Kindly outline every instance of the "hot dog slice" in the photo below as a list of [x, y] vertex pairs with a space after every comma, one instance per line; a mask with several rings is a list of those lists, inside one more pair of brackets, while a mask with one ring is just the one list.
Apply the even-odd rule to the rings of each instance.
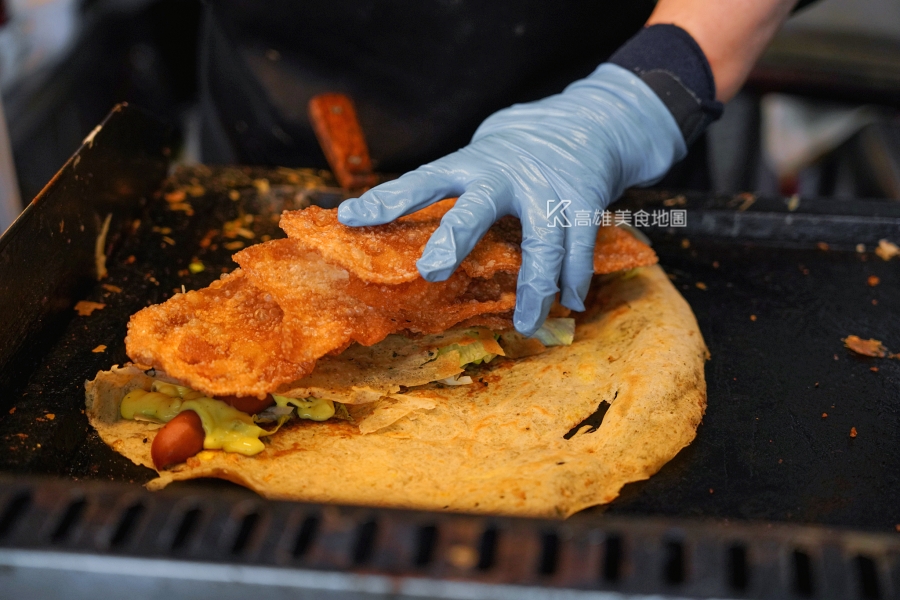
[[151, 445], [151, 457], [157, 470], [183, 462], [203, 450], [205, 435], [201, 420], [197, 413], [191, 410], [185, 410], [177, 415], [159, 430]]
[[216, 399], [221, 401], [244, 413], [252, 415], [257, 414], [276, 403], [270, 393], [262, 400], [254, 396], [217, 396]]

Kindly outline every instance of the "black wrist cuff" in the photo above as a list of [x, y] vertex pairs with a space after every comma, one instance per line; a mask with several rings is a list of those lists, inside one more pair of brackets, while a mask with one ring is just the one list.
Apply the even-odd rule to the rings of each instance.
[[608, 61], [634, 72], [657, 94], [673, 115], [688, 145], [697, 139], [709, 125], [721, 116], [724, 106], [715, 99], [715, 83], [711, 69], [704, 53], [694, 39], [684, 30], [674, 25], [659, 24], [644, 28], [615, 52]]

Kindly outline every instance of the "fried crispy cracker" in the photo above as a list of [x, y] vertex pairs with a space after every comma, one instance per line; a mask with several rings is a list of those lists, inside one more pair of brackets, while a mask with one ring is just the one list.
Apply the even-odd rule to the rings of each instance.
[[[420, 251], [453, 201], [444, 201], [382, 227], [351, 229], [337, 223], [336, 212], [313, 208], [282, 215], [283, 227], [303, 239], [275, 240], [247, 248], [234, 256], [243, 269], [203, 290], [173, 297], [166, 303], [145, 309], [133, 316], [126, 342], [127, 353], [136, 362], [155, 366], [186, 385], [212, 395], [263, 395], [310, 373], [319, 358], [346, 350], [353, 342], [368, 346], [379, 342], [392, 333], [438, 334], [460, 324], [501, 330], [511, 328], [511, 312], [515, 305], [515, 278], [521, 261], [519, 221], [507, 217], [496, 223], [463, 264], [447, 281], [430, 283], [419, 277], [414, 265]], [[600, 228], [594, 259], [595, 272], [604, 273], [656, 263], [654, 251], [617, 227]], [[384, 283], [399, 278], [400, 283]]]
[[164, 303], [146, 308], [133, 315], [129, 323], [125, 350], [135, 362], [160, 368], [175, 379], [189, 383], [194, 388], [212, 395], [253, 395], [264, 394], [275, 385], [297, 379], [311, 370], [315, 364], [286, 361], [281, 349], [283, 312], [270, 295], [254, 287], [239, 269], [201, 290], [178, 294]]
[[296, 363], [315, 360], [327, 354], [340, 352], [354, 342], [369, 346], [382, 340], [389, 334], [404, 331], [428, 334], [440, 333], [467, 319], [480, 315], [510, 311], [515, 305], [515, 280], [512, 274], [496, 273], [491, 280], [473, 280], [460, 270], [444, 282], [429, 283], [421, 278], [396, 285], [369, 284], [338, 266], [325, 262], [319, 253], [305, 249], [296, 240], [281, 239], [247, 248], [234, 256], [250, 280], [271, 295], [284, 312], [283, 353]]
[[[396, 284], [420, 278], [415, 263], [421, 255], [428, 240], [440, 224], [440, 218], [454, 205], [455, 199], [447, 199], [385, 225], [374, 227], [348, 227], [337, 221], [337, 211], [311, 207], [301, 211], [285, 211], [279, 224], [290, 238], [297, 240], [305, 247], [319, 251], [330, 262], [344, 267], [362, 280], [375, 283]], [[488, 278], [497, 272], [518, 272], [521, 262], [521, 227], [517, 218], [505, 216], [493, 226], [463, 261], [460, 268], [472, 278]], [[600, 275], [634, 267], [654, 264], [658, 261], [653, 250], [618, 227], [600, 227], [594, 254], [594, 271]]]

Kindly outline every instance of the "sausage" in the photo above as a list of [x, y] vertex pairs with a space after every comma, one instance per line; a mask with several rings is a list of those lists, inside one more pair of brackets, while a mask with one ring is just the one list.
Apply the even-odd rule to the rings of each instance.
[[200, 417], [195, 411], [185, 410], [177, 415], [159, 430], [151, 445], [151, 456], [156, 469], [160, 470], [171, 465], [181, 463], [200, 452], [203, 448], [205, 434]]
[[216, 399], [222, 401], [240, 411], [252, 415], [261, 412], [275, 403], [274, 399], [271, 394], [267, 394], [265, 398], [261, 399], [251, 396], [217, 396]]

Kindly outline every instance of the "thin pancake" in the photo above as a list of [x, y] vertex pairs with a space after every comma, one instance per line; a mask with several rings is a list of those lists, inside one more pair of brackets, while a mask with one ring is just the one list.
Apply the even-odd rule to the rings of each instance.
[[[252, 457], [209, 450], [161, 474], [147, 486], [158, 490], [173, 481], [215, 476], [244, 485], [267, 497], [308, 501], [563, 518], [583, 508], [613, 500], [624, 484], [650, 477], [693, 439], [707, 402], [703, 371], [706, 349], [691, 310], [659, 267], [641, 268], [629, 277], [613, 277], [590, 295], [589, 310], [579, 317], [574, 344], [515, 361], [496, 359], [469, 386], [447, 387], [436, 385], [409, 391], [410, 400], [392, 398], [351, 411], [368, 423], [365, 434], [353, 422], [291, 422], [271, 438], [264, 451]], [[148, 388], [151, 380], [139, 372], [103, 372], [87, 386], [87, 416], [106, 443], [138, 464], [152, 468], [149, 442], [156, 433], [143, 424], [118, 418], [118, 404], [131, 385]], [[577, 425], [608, 403], [600, 428]]]
[[[372, 347], [354, 344], [340, 354], [321, 358], [312, 373], [304, 378], [281, 387], [277, 394], [296, 398], [317, 397], [349, 404], [360, 404], [374, 402], [386, 397], [400, 397], [401, 388], [420, 386], [454, 376], [463, 371], [459, 352], [454, 350], [439, 351], [454, 344], [463, 345], [486, 338], [496, 345], [488, 330], [475, 330], [471, 327], [458, 327], [443, 333], [412, 338], [394, 333]], [[497, 348], [488, 350], [501, 355], [503, 349]]]

